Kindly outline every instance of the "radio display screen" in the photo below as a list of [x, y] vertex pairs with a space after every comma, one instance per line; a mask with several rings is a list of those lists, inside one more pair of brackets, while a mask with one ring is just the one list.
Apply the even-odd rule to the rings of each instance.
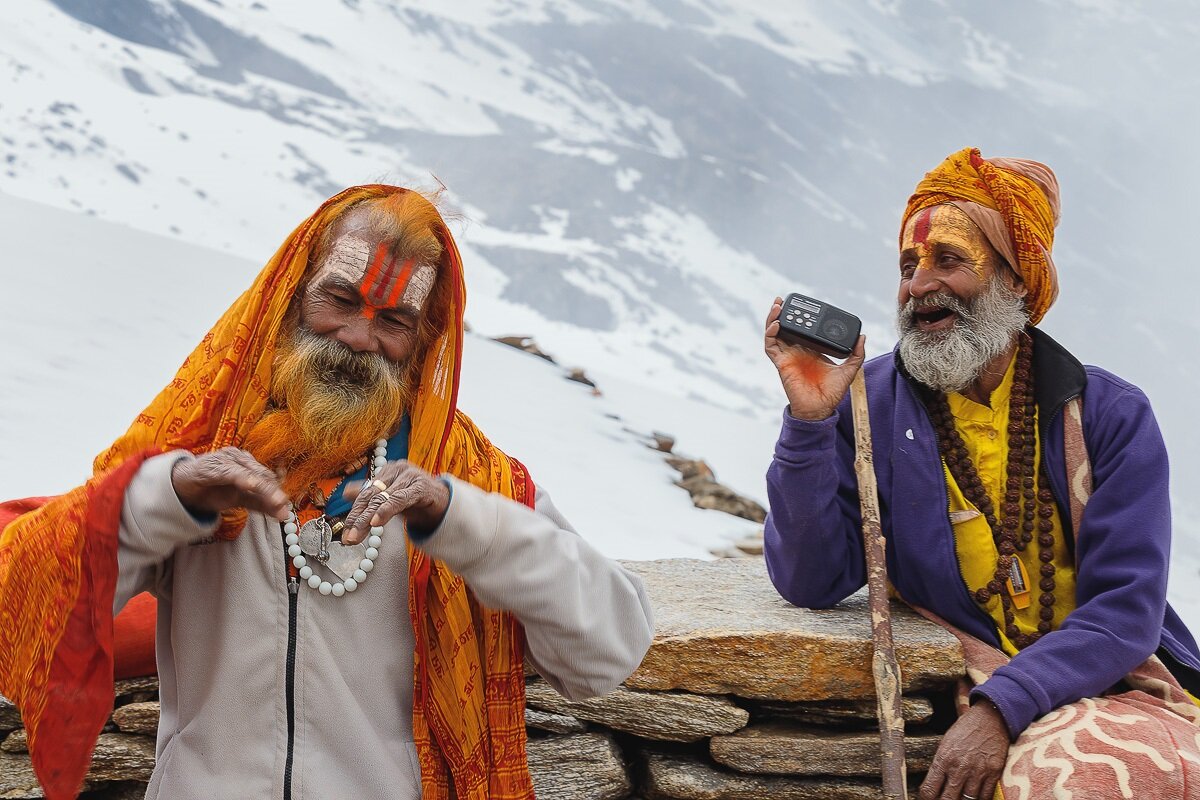
[[793, 298], [790, 303], [790, 305], [794, 306], [813, 313], [818, 313], [821, 311], [821, 307], [815, 304], [806, 302]]

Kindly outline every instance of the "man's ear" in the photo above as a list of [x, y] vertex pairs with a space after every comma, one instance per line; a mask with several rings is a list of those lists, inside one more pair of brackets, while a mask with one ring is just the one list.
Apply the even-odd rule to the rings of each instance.
[[1023, 298], [1027, 296], [1028, 290], [1023, 280], [1017, 272], [1009, 265], [1005, 259], [999, 258], [998, 263], [998, 267], [1000, 275], [1006, 286], [1019, 297]]

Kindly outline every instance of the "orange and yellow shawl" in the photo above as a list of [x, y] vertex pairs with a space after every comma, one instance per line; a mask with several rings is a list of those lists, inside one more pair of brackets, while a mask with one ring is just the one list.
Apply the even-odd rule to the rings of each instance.
[[[354, 202], [407, 190], [382, 184], [352, 187], [329, 199], [288, 237], [247, 291], [237, 299], [182, 365], [174, 379], [136, 419], [128, 431], [94, 461], [94, 477], [83, 486], [56, 498], [36, 498], [0, 505], [0, 692], [22, 709], [34, 768], [49, 800], [76, 796], [87, 769], [94, 745], [113, 705], [113, 602], [117, 573], [117, 533], [125, 488], [146, 456], [173, 449], [203, 452], [241, 443], [266, 407], [277, 338], [287, 308], [307, 266], [310, 251], [327, 225]], [[416, 639], [413, 728], [426, 799], [493, 800], [534, 797], [525, 753], [523, 632], [513, 615], [480, 608], [461, 578], [410, 545], [409, 607]], [[532, 506], [535, 489], [523, 465], [498, 450], [456, 407], [462, 346], [465, 287], [460, 255], [444, 224], [438, 232], [445, 249], [442, 268], [453, 282], [451, 322], [426, 354], [412, 416], [409, 459], [432, 473], [444, 472]], [[246, 519], [243, 512], [225, 516], [220, 535], [235, 537]]]

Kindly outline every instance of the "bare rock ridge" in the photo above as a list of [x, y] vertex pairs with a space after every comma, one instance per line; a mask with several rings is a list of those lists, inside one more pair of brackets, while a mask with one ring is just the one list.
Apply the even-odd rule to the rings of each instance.
[[688, 491], [695, 506], [699, 508], [718, 510], [759, 523], [766, 520], [766, 510], [756, 502], [739, 494], [717, 481], [712, 470], [704, 461], [672, 455], [665, 459], [670, 465], [680, 472], [680, 478], [675, 484]]
[[[560, 697], [543, 678], [531, 674], [527, 683], [528, 758], [539, 800], [695, 800], [779, 798], [797, 800], [872, 800], [880, 794], [878, 739], [871, 673], [870, 628], [865, 598], [857, 595], [832, 610], [816, 611], [793, 608], [774, 594], [761, 559], [724, 559], [712, 562], [676, 559], [623, 564], [644, 579], [656, 616], [658, 633], [643, 663], [625, 685], [602, 697], [573, 702]], [[895, 608], [895, 637], [907, 694], [904, 701], [911, 786], [926, 768], [952, 714], [952, 686], [963, 671], [961, 651], [954, 637], [904, 609]], [[141, 796], [153, 766], [158, 704], [155, 678], [118, 682], [114, 715], [99, 743], [82, 797], [92, 800], [124, 800]], [[0, 798], [40, 798], [15, 708], [0, 698]]]
[[507, 336], [494, 337], [494, 341], [522, 351], [546, 360], [553, 364], [557, 364], [556, 360], [540, 348], [531, 336], [523, 335], [511, 335]]
[[[654, 430], [649, 436], [649, 446], [667, 454], [666, 461], [680, 473], [680, 478], [674, 483], [688, 492], [695, 506], [702, 509], [715, 510], [760, 523], [765, 521], [767, 512], [759, 503], [738, 493], [717, 481], [711, 467], [703, 460], [684, 457], [673, 452], [675, 441], [671, 435]], [[542, 349], [531, 336], [522, 335], [492, 337], [494, 341], [557, 364], [556, 360]], [[581, 367], [565, 369], [564, 378], [589, 386], [597, 396], [600, 390]], [[739, 542], [727, 551], [716, 555], [728, 556], [761, 555], [761, 545], [756, 548], [753, 542]]]
[[[554, 357], [544, 351], [531, 336], [521, 335], [511, 335], [507, 336], [493, 337], [493, 341], [509, 346], [540, 358], [556, 365], [559, 364]], [[568, 380], [586, 385], [593, 390], [593, 394], [598, 396], [600, 392], [595, 382], [588, 376], [583, 368], [573, 367], [564, 370], [563, 376]]]
[[[758, 502], [740, 494], [716, 480], [713, 470], [705, 461], [674, 454], [675, 439], [671, 435], [654, 430], [649, 436], [649, 446], [668, 455], [665, 460], [681, 474], [675, 484], [688, 492], [695, 506], [702, 509], [715, 510], [760, 523], [765, 521], [767, 512]], [[523, 335], [493, 337], [494, 341], [557, 364], [556, 360], [542, 349], [531, 336]], [[756, 546], [754, 542], [738, 542], [726, 552], [715, 553], [722, 556], [740, 557], [746, 555], [762, 555], [761, 545]], [[565, 369], [564, 378], [589, 386], [595, 394], [600, 395], [598, 387], [582, 368]]]

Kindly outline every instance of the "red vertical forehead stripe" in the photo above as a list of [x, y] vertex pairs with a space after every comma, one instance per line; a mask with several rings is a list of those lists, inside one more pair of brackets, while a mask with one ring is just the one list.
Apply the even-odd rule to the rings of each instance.
[[930, 232], [933, 207], [929, 207], [921, 211], [916, 220], [914, 231], [914, 243], [919, 245], [926, 242]]
[[387, 243], [381, 243], [377, 248], [371, 263], [364, 275], [360, 287], [360, 293], [366, 302], [368, 316], [373, 316], [375, 311], [382, 308], [390, 308], [400, 299], [412, 276], [414, 264], [412, 259], [405, 260], [402, 264], [398, 264], [395, 258], [389, 256]]

